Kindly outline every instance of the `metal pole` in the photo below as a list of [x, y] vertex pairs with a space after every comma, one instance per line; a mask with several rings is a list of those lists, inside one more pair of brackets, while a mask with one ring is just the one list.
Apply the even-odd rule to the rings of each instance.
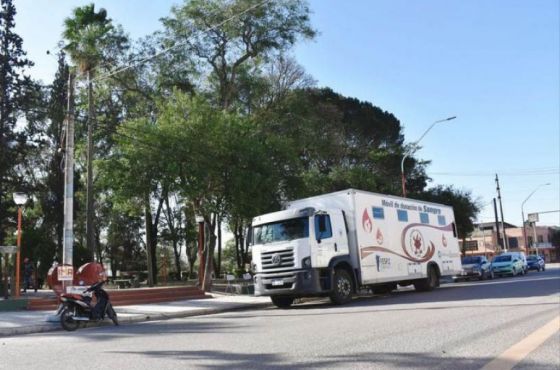
[[401, 162], [401, 177], [402, 191], [402, 195], [405, 199], [406, 197], [406, 180], [404, 172], [404, 160], [407, 158], [408, 154], [407, 152], [403, 158]]
[[91, 71], [88, 70], [87, 74], [88, 84], [88, 113], [87, 136], [87, 169], [86, 210], [86, 241], [88, 252], [92, 261], [94, 258], [94, 241], [93, 218], [94, 211], [93, 192], [93, 114], [94, 116], [93, 107], [93, 95], [92, 88]]
[[498, 175], [496, 173], [496, 177], [495, 179], [497, 187], [498, 198], [500, 207], [501, 222], [503, 234], [503, 238], [504, 242], [503, 241], [504, 247], [504, 251], [507, 252], [509, 246], [505, 227], [504, 216], [501, 198], [501, 193], [499, 183]]
[[[67, 108], [66, 131], [65, 163], [64, 182], [64, 219], [63, 242], [62, 265], [73, 265], [73, 244], [74, 240], [73, 227], [74, 182], [74, 77], [72, 72], [70, 72], [68, 82], [68, 97]], [[63, 289], [65, 293], [66, 281], [62, 281]]]
[[540, 187], [550, 185], [550, 183], [543, 183], [545, 184], [541, 184], [534, 189], [527, 197], [522, 203], [521, 207], [522, 213], [523, 230], [523, 234], [525, 246], [526, 247], [528, 253], [530, 247], [528, 244], [527, 238], [525, 221], [524, 212], [524, 205], [531, 197]]
[[[481, 227], [482, 235], [482, 239], [484, 250], [484, 255], [487, 259], [488, 258], [486, 250], [485, 237], [485, 235], [484, 226]], [[480, 224], [483, 225], [483, 223]]]
[[529, 246], [527, 244], [527, 240], [526, 229], [524, 212], [523, 207], [524, 201], [522, 204], [522, 228], [523, 234], [524, 246], [528, 253], [529, 250]]
[[406, 197], [406, 180], [404, 172], [404, 163], [405, 159], [417, 149], [419, 143], [436, 124], [439, 123], [448, 121], [452, 120], [456, 118], [456, 116], [452, 116], [445, 119], [443, 119], [433, 122], [417, 141], [412, 144], [409, 150], [406, 151], [401, 162], [401, 175], [402, 191], [403, 197]]
[[500, 251], [504, 250], [503, 249], [503, 241], [500, 236], [501, 232], [500, 232], [498, 216], [497, 209], [496, 198], [493, 198], [493, 202], [495, 218], [495, 223], [497, 239], [497, 243], [500, 248]]
[[533, 241], [533, 245], [535, 250], [535, 254], [538, 256], [537, 238], [536, 229], [536, 222], [533, 222], [533, 237], [534, 237]]
[[21, 247], [21, 231], [22, 211], [22, 207], [18, 205], [18, 225], [17, 242], [16, 265], [16, 273], [15, 292], [15, 296], [17, 299], [20, 295], [20, 269]]

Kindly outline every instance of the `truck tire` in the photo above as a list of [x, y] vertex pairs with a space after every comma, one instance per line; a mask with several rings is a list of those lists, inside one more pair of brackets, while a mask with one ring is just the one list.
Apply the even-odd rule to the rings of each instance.
[[290, 308], [294, 300], [294, 298], [289, 296], [270, 296], [271, 300], [274, 305], [279, 308], [284, 309]]
[[416, 290], [419, 291], [431, 291], [435, 289], [439, 284], [439, 278], [437, 273], [433, 266], [428, 266], [427, 278], [418, 280], [413, 283]]
[[351, 301], [352, 297], [353, 286], [352, 279], [350, 275], [346, 270], [342, 269], [336, 269], [334, 273], [333, 282], [333, 288], [330, 294], [330, 299], [333, 304], [340, 305], [345, 304]]

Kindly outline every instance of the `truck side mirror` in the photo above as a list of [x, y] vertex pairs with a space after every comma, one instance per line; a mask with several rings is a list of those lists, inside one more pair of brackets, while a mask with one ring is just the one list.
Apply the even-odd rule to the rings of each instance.
[[249, 246], [252, 246], [253, 244], [253, 230], [252, 226], [248, 226], [250, 227], [247, 227], [247, 242]]

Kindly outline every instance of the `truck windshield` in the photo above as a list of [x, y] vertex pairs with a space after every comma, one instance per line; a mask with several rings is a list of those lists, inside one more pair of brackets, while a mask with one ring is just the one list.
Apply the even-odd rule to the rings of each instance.
[[303, 218], [290, 219], [262, 225], [254, 226], [254, 244], [264, 244], [282, 241], [286, 241], [303, 238], [307, 238], [309, 235], [309, 222], [307, 217], [301, 217]]

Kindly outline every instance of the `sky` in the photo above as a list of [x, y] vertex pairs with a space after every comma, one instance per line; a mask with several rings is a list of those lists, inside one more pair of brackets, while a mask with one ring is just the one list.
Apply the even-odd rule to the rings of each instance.
[[[406, 142], [413, 143], [437, 120], [456, 115], [455, 120], [435, 125], [422, 140], [415, 156], [431, 161], [426, 173], [433, 179], [429, 186], [450, 185], [471, 192], [483, 205], [477, 221], [494, 221], [492, 199], [497, 196], [495, 174], [499, 175], [505, 222], [521, 225], [521, 203], [536, 189], [524, 206], [525, 213], [546, 212], [539, 215], [539, 225], [560, 225], [560, 69], [560, 2], [556, 0], [420, 0], [310, 0], [311, 21], [318, 34], [314, 40], [301, 42], [292, 51], [296, 59], [316, 80], [319, 87], [329, 87], [341, 94], [368, 101], [395, 115], [403, 125]], [[92, 2], [77, 0], [16, 0], [16, 30], [24, 40], [23, 47], [36, 64], [30, 71], [31, 77], [51, 82], [56, 68], [56, 53], [64, 18], [70, 15], [71, 8]], [[160, 18], [168, 15], [172, 5], [182, 2], [167, 0], [95, 0], [97, 6], [106, 8], [110, 17], [122, 26], [132, 39], [137, 39], [160, 29]]]

